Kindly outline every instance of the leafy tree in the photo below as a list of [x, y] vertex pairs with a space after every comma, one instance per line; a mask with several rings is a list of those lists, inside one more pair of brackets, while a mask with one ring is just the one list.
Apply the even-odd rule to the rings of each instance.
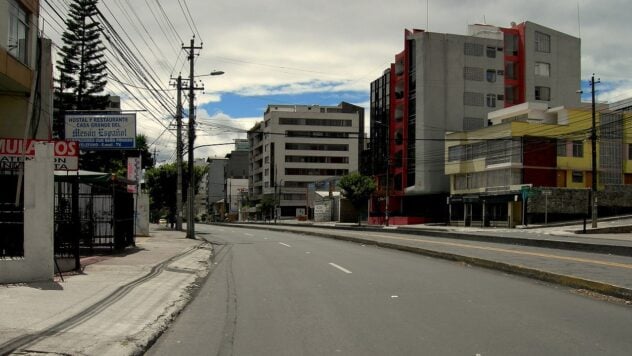
[[261, 211], [264, 218], [269, 218], [273, 216], [275, 207], [276, 207], [276, 200], [274, 196], [270, 195], [264, 195], [260, 202], [261, 204]]
[[[56, 100], [56, 106], [63, 113], [66, 109], [85, 110], [100, 110], [105, 109], [108, 103], [108, 95], [101, 95], [107, 83], [107, 65], [104, 55], [105, 48], [101, 40], [101, 25], [96, 19], [99, 13], [97, 7], [98, 0], [71, 0], [68, 17], [65, 22], [67, 28], [62, 35], [63, 44], [59, 52], [60, 60], [57, 61], [57, 68], [60, 74], [59, 80], [60, 88]], [[63, 120], [61, 125], [56, 125], [58, 137], [63, 137]], [[58, 121], [64, 119], [59, 114]]]
[[[154, 221], [164, 216], [175, 217], [176, 211], [177, 175], [177, 167], [175, 163], [171, 164], [165, 164], [158, 167], [147, 169], [145, 176], [145, 184], [148, 190], [150, 197], [150, 214]], [[194, 192], [197, 193], [201, 179], [206, 172], [207, 167], [194, 166], [196, 187]], [[188, 168], [185, 164], [183, 167], [183, 204], [187, 199], [187, 192], [189, 184], [188, 175]]]
[[340, 178], [338, 185], [343, 196], [350, 201], [358, 213], [358, 223], [361, 223], [362, 212], [366, 209], [367, 203], [371, 195], [376, 189], [376, 184], [372, 177], [362, 175], [356, 171]]

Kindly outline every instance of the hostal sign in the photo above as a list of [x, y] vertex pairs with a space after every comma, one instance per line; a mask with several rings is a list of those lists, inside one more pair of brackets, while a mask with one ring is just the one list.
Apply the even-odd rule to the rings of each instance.
[[65, 139], [79, 142], [80, 149], [85, 150], [112, 149], [131, 149], [135, 148], [136, 125], [136, 114], [77, 114], [75, 115], [66, 115], [65, 120]]

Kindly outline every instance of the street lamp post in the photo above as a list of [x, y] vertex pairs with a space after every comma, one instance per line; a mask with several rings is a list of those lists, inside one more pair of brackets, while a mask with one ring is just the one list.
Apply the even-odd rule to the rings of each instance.
[[[194, 86], [194, 69], [193, 40], [191, 40], [190, 63], [189, 90], [189, 116], [188, 131], [189, 135], [188, 146], [188, 161], [189, 185], [187, 194], [188, 200], [187, 229], [187, 238], [195, 239], [195, 205], [194, 201], [195, 195], [195, 183], [194, 160], [195, 123], [195, 97], [194, 90], [199, 89]], [[213, 71], [212, 73], [196, 76], [198, 77], [222, 75], [224, 71]]]

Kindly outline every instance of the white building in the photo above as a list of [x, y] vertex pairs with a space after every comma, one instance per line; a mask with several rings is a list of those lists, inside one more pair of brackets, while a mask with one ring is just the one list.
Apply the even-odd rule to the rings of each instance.
[[249, 189], [253, 200], [260, 200], [265, 196], [272, 197], [280, 209], [281, 216], [294, 216], [306, 214], [308, 184], [328, 178], [342, 176], [357, 170], [360, 152], [363, 145], [364, 108], [343, 102], [337, 106], [301, 105], [269, 105], [264, 115], [264, 121], [259, 123], [248, 132], [250, 143]]

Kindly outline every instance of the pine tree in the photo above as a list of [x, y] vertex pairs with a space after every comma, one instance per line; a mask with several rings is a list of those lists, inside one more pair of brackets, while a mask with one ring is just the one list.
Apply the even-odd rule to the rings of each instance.
[[57, 61], [57, 68], [59, 72], [59, 87], [56, 98], [56, 108], [58, 113], [55, 122], [55, 135], [64, 138], [62, 114], [67, 110], [101, 110], [107, 107], [108, 95], [101, 95], [107, 83], [107, 65], [104, 55], [105, 48], [100, 38], [101, 32], [100, 22], [96, 21], [98, 13], [97, 4], [99, 0], [73, 0], [69, 6], [69, 17], [65, 20], [66, 28], [62, 36], [63, 46], [58, 54], [61, 59]]

